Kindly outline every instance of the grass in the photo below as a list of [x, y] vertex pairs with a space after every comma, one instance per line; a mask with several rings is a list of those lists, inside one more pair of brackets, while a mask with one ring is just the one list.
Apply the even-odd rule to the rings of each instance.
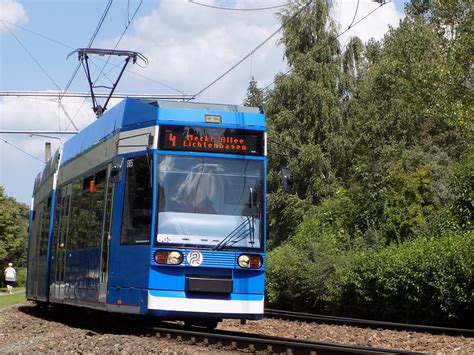
[[[26, 302], [25, 294], [24, 292], [24, 288], [16, 288], [15, 287], [14, 292], [20, 291], [21, 290], [23, 292], [10, 295], [0, 296], [0, 309], [3, 308], [13, 305], [22, 303]], [[4, 291], [4, 289], [1, 290]]]

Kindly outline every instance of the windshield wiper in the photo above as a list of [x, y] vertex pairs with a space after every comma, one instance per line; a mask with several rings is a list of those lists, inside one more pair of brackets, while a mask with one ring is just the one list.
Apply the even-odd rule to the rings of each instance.
[[240, 224], [221, 241], [214, 247], [213, 246], [213, 250], [222, 250], [228, 246], [231, 246], [249, 237], [249, 243], [253, 245], [255, 242], [255, 216], [247, 216], [245, 220]]

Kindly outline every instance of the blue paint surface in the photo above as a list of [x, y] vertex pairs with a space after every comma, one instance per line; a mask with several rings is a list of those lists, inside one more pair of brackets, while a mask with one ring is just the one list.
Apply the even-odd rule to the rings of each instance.
[[[186, 318], [207, 317], [198, 310], [191, 309], [184, 312], [171, 312], [156, 310], [150, 312], [147, 308], [147, 298], [149, 290], [154, 297], [170, 297], [195, 298], [213, 300], [236, 300], [261, 301], [264, 296], [264, 283], [265, 257], [264, 248], [248, 253], [261, 255], [263, 262], [262, 268], [255, 270], [243, 269], [237, 264], [237, 259], [243, 250], [214, 250], [202, 248], [203, 262], [198, 266], [190, 266], [186, 260], [186, 255], [193, 249], [178, 249], [185, 255], [182, 265], [158, 265], [154, 259], [154, 253], [159, 249], [153, 246], [154, 237], [158, 233], [157, 226], [158, 191], [153, 188], [153, 201], [152, 224], [150, 230], [150, 243], [146, 244], [124, 245], [120, 243], [126, 178], [124, 178], [114, 186], [111, 234], [109, 253], [107, 295], [105, 300], [99, 300], [102, 251], [100, 247], [71, 251], [67, 251], [64, 285], [64, 300], [72, 300], [76, 303], [87, 302], [105, 302], [118, 312], [130, 309], [137, 313]], [[231, 128], [266, 131], [265, 115], [257, 112], [235, 106], [211, 105], [206, 109], [204, 104], [164, 104], [160, 107], [143, 101], [127, 98], [109, 110], [101, 117], [65, 143], [61, 159], [63, 165], [119, 132], [123, 132], [162, 124], [185, 125]], [[233, 293], [223, 294], [204, 292], [186, 292], [186, 277], [215, 278], [231, 279], [233, 283]], [[199, 157], [203, 156], [264, 161], [264, 170], [266, 175], [266, 156], [243, 156], [232, 154], [220, 154], [189, 152], [173, 152], [154, 150], [146, 151], [153, 160], [153, 186], [157, 186], [156, 158], [161, 154], [172, 154]], [[49, 276], [55, 273], [55, 258], [50, 254], [53, 229], [57, 223], [51, 219], [50, 224], [48, 256], [49, 266], [45, 267], [45, 274], [39, 276], [43, 285], [50, 283]], [[224, 314], [212, 314], [213, 318], [237, 318], [260, 319], [262, 314], [233, 314], [228, 317]], [[205, 115], [218, 115], [223, 120], [221, 124], [205, 123]], [[122, 155], [126, 158], [145, 154], [145, 152], [136, 152]], [[266, 230], [265, 213], [263, 213], [262, 222], [265, 236]], [[53, 193], [53, 216], [56, 197]], [[267, 183], [264, 178], [264, 190]]]

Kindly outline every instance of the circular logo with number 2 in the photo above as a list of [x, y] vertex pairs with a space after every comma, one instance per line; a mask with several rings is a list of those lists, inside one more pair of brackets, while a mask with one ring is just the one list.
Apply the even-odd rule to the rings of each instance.
[[203, 261], [203, 257], [202, 253], [197, 250], [193, 250], [187, 254], [187, 261], [189, 265], [193, 266], [197, 266], [201, 265]]

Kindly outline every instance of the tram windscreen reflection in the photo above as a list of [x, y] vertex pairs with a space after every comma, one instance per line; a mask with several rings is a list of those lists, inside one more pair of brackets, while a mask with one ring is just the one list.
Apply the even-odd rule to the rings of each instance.
[[217, 158], [165, 155], [158, 158], [158, 227], [154, 245], [161, 246], [168, 244], [187, 246], [202, 246], [221, 249], [244, 248], [260, 249], [262, 245], [262, 238], [263, 184], [263, 161]]

